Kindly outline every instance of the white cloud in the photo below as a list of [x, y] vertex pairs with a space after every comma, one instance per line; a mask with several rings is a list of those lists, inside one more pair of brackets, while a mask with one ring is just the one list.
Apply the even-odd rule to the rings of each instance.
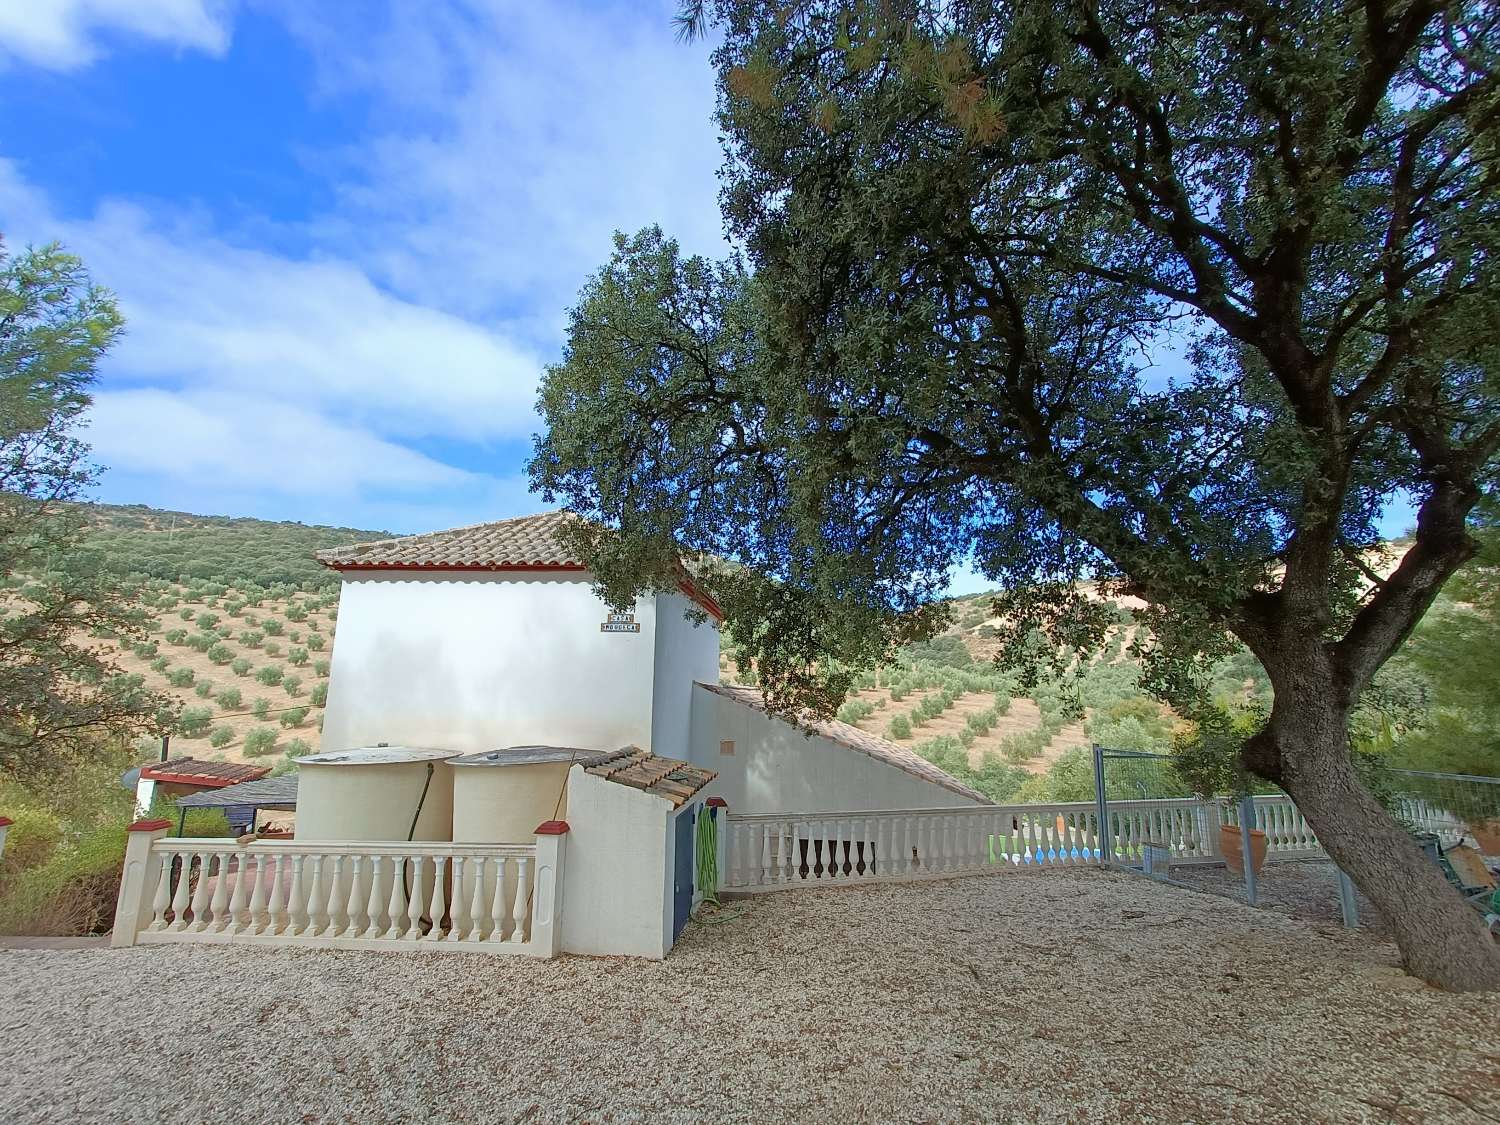
[[0, 5], [0, 60], [7, 56], [49, 69], [71, 70], [88, 64], [104, 53], [100, 39], [111, 33], [132, 36], [179, 48], [199, 50], [218, 56], [227, 49], [230, 34], [225, 4], [211, 0], [8, 0]]
[[294, 259], [230, 245], [189, 222], [156, 220], [139, 206], [108, 202], [87, 220], [60, 220], [6, 161], [0, 161], [0, 213], [12, 219], [11, 230], [34, 240], [57, 238], [84, 258], [96, 280], [117, 290], [127, 319], [128, 333], [108, 362], [111, 375], [198, 389], [216, 387], [324, 409], [396, 436], [455, 436], [476, 440], [523, 437], [535, 430], [534, 404], [540, 363], [498, 334], [449, 313], [408, 302], [380, 290], [354, 265], [332, 258]]

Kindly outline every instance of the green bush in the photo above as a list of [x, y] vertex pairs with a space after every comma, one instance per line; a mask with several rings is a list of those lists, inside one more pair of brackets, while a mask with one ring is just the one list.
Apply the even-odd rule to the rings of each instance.
[[177, 724], [178, 734], [188, 738], [196, 738], [201, 737], [207, 733], [211, 724], [212, 714], [210, 708], [200, 707], [190, 707], [183, 710], [178, 718]]
[[326, 702], [328, 689], [328, 685], [326, 681], [320, 681], [313, 685], [310, 694], [310, 702], [314, 705], [320, 707], [326, 706]]
[[220, 708], [225, 711], [234, 711], [242, 706], [242, 694], [239, 688], [231, 686], [223, 689], [218, 692], [215, 699]]
[[178, 628], [167, 631], [164, 635], [164, 640], [169, 644], [180, 646], [187, 644], [188, 635], [186, 630]]
[[157, 656], [159, 649], [159, 645], [155, 640], [139, 643], [132, 647], [136, 656], [141, 659], [147, 659]]
[[292, 603], [286, 609], [285, 614], [288, 620], [295, 622], [301, 622], [307, 619], [307, 610], [299, 603]]
[[253, 757], [265, 756], [274, 752], [278, 736], [277, 730], [270, 727], [256, 727], [247, 733], [244, 739], [243, 750], [246, 756]]
[[892, 740], [903, 741], [912, 738], [912, 728], [910, 720], [904, 714], [893, 717], [888, 726], [888, 735]]
[[284, 624], [279, 620], [275, 618], [267, 618], [262, 625], [264, 632], [269, 636], [280, 636], [284, 630]]
[[258, 720], [265, 721], [269, 718], [270, 709], [270, 705], [269, 701], [263, 698], [257, 698], [252, 704], [251, 709], [253, 714]]
[[180, 619], [184, 621], [192, 621], [195, 615], [194, 610], [190, 607], [184, 607], [179, 614]]
[[282, 678], [281, 685], [288, 695], [294, 698], [301, 693], [301, 679], [298, 675], [287, 673]]
[[255, 677], [256, 681], [266, 686], [275, 686], [281, 683], [283, 676], [283, 669], [278, 665], [265, 665], [256, 670]]
[[239, 640], [242, 645], [251, 648], [258, 648], [264, 640], [264, 633], [257, 630], [244, 630], [239, 635]]
[[196, 625], [202, 631], [207, 631], [212, 629], [218, 624], [220, 620], [219, 616], [211, 613], [204, 612], [199, 614], [196, 618]]
[[154, 671], [164, 675], [167, 671], [170, 663], [167, 657], [163, 656], [159, 656], [151, 661], [149, 667]]
[[196, 651], [206, 653], [217, 641], [216, 635], [209, 633], [195, 633], [187, 638], [187, 646]]
[[316, 674], [321, 677], [328, 677], [330, 670], [330, 662], [325, 659], [314, 661], [313, 667]]
[[264, 652], [269, 656], [275, 657], [281, 655], [281, 649], [278, 643], [271, 641], [267, 641], [264, 646]]
[[167, 673], [167, 680], [170, 685], [176, 687], [186, 687], [193, 684], [195, 676], [193, 670], [186, 667], [176, 667]]
[[234, 735], [233, 729], [226, 725], [221, 725], [213, 728], [209, 738], [210, 745], [216, 748], [223, 748], [233, 741]]
[[209, 681], [198, 681], [194, 686], [195, 695], [201, 698], [208, 698], [214, 693], [215, 685]]
[[234, 651], [222, 643], [216, 643], [209, 648], [206, 654], [213, 663], [223, 665], [230, 663], [234, 658]]
[[241, 657], [233, 660], [230, 666], [232, 671], [237, 675], [242, 677], [249, 674], [253, 666], [249, 659]]
[[286, 757], [294, 759], [309, 755], [312, 751], [312, 747], [308, 742], [300, 738], [294, 738], [289, 743], [286, 750]]
[[279, 720], [282, 726], [288, 729], [298, 727], [306, 720], [309, 710], [308, 706], [299, 706], [282, 711]]
[[290, 649], [287, 655], [288, 662], [295, 666], [303, 666], [307, 664], [309, 660], [309, 654], [307, 649], [294, 647]]

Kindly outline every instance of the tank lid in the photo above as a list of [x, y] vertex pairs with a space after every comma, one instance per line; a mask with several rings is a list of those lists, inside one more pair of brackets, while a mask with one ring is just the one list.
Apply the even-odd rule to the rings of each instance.
[[535, 745], [525, 745], [468, 754], [451, 760], [450, 764], [454, 766], [484, 766], [493, 767], [516, 766], [555, 763], [573, 763], [590, 765], [608, 756], [606, 751], [578, 748]]
[[297, 760], [299, 768], [308, 765], [365, 765], [427, 762], [454, 758], [460, 753], [454, 750], [379, 745], [328, 752], [305, 756]]

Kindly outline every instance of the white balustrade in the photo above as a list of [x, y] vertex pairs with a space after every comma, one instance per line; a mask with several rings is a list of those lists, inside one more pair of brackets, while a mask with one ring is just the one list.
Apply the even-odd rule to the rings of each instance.
[[[560, 929], [555, 925], [561, 899], [563, 835], [539, 835], [535, 844], [469, 844], [406, 842], [316, 842], [167, 838], [163, 827], [130, 832], [114, 937], [115, 945], [179, 941], [280, 944], [340, 948], [420, 948], [437, 941], [452, 949], [544, 956], [556, 955]], [[547, 924], [534, 925], [537, 910]]]

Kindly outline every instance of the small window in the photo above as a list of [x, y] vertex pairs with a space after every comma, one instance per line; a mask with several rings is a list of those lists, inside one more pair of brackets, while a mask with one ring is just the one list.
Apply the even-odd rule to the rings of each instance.
[[735, 742], [732, 740], [724, 740], [720, 742], [720, 752], [721, 756], [733, 756], [735, 752]]

